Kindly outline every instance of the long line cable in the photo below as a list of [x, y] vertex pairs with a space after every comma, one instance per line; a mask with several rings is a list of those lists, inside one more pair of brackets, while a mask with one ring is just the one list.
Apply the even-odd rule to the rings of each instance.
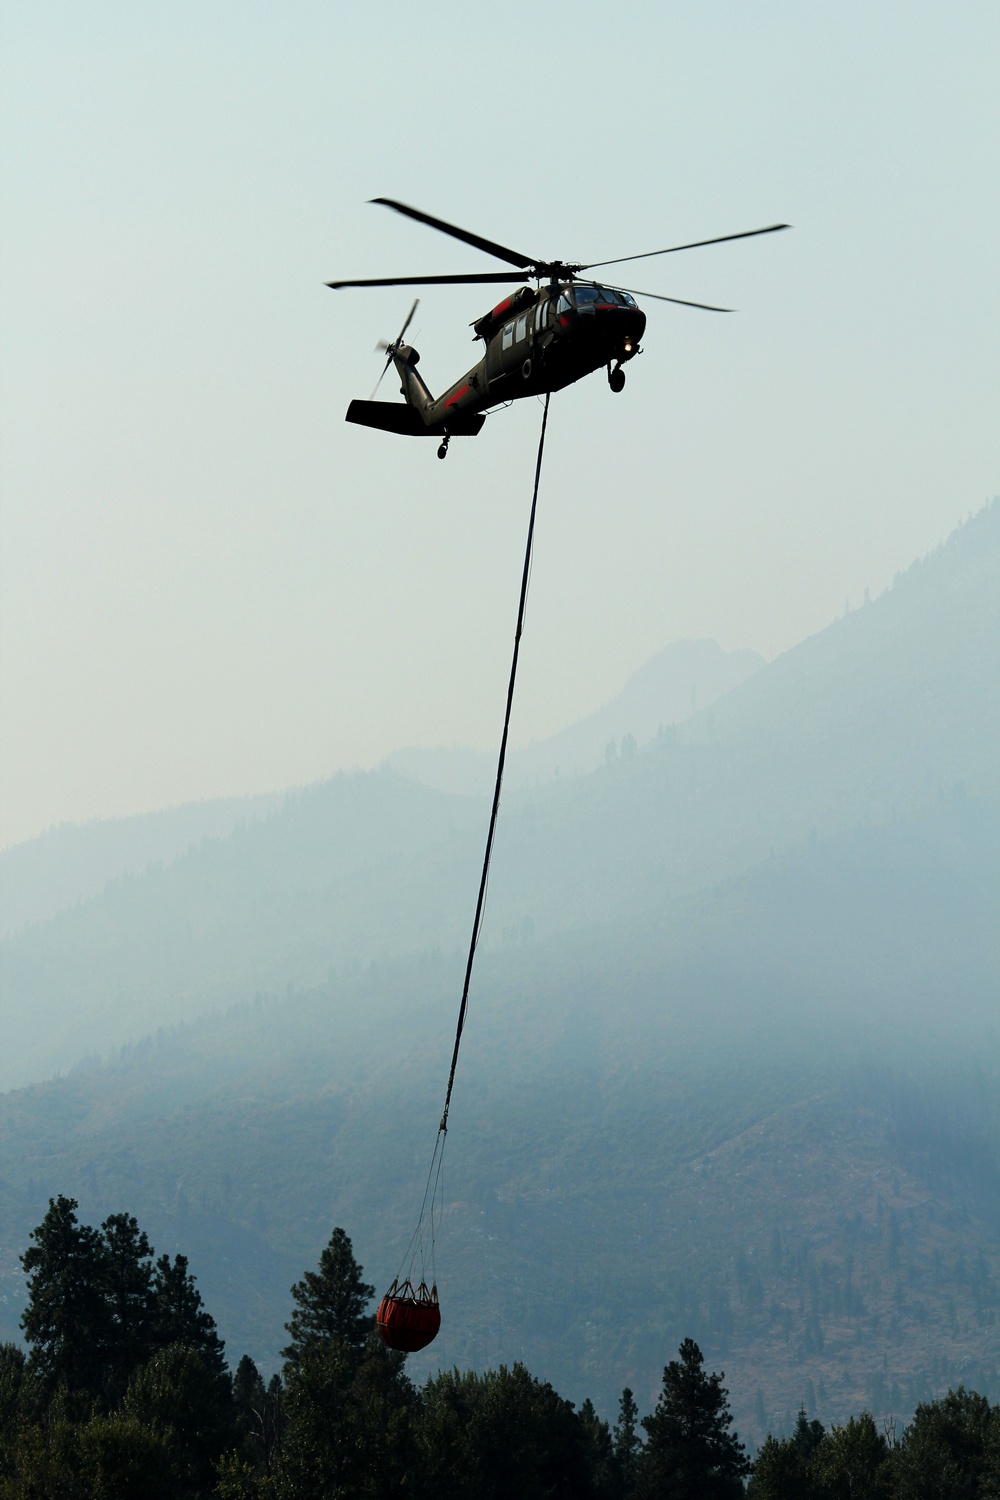
[[449, 1112], [458, 1058], [467, 1012], [473, 964], [481, 930], [489, 878], [489, 870], [500, 801], [520, 646], [531, 567], [534, 528], [550, 397], [546, 392], [536, 460], [534, 480], [506, 705], [488, 833], [469, 949], [445, 1100], [431, 1161], [417, 1225], [404, 1260], [411, 1262], [419, 1247], [422, 1262], [425, 1246], [424, 1219], [430, 1205], [429, 1247], [432, 1264], [432, 1280], [437, 1281], [433, 1266], [436, 1210], [435, 1205], [439, 1199]]
[[533, 493], [528, 528], [517, 619], [502, 736], [499, 753], [495, 786], [481, 878], [466, 968], [453, 1053], [439, 1133], [446, 1133], [457, 1062], [468, 1006], [468, 999], [474, 958], [480, 934], [488, 883], [490, 862], [500, 800], [514, 691], [530, 571], [536, 510], [550, 398], [546, 392], [535, 470]]

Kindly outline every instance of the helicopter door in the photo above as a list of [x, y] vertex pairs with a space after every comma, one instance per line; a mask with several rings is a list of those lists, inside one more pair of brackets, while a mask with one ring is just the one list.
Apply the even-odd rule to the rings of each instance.
[[537, 350], [546, 348], [552, 341], [553, 303], [549, 297], [537, 304], [534, 314], [534, 343]]
[[504, 326], [501, 340], [502, 366], [504, 373], [520, 370], [525, 360], [531, 356], [532, 347], [529, 323], [534, 319], [534, 309], [529, 310]]

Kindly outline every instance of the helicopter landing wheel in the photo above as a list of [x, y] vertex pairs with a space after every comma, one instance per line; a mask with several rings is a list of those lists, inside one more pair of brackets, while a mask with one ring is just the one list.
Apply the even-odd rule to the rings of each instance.
[[437, 457], [441, 460], [445, 459], [447, 455], [450, 439], [450, 435], [446, 435], [437, 449]]
[[608, 371], [608, 380], [611, 390], [615, 393], [620, 393], [624, 388], [626, 381], [625, 371], [618, 365], [617, 367]]

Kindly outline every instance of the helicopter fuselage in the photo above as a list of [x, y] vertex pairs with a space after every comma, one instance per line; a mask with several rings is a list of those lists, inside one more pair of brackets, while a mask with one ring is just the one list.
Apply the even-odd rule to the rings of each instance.
[[571, 287], [547, 286], [536, 291], [525, 287], [500, 303], [473, 326], [487, 346], [482, 361], [441, 398], [443, 407], [471, 405], [479, 410], [523, 397], [558, 390], [607, 365], [622, 365], [638, 353], [647, 318], [630, 296], [598, 287], [578, 285]]
[[620, 390], [625, 380], [620, 368], [638, 353], [647, 318], [629, 294], [597, 286], [577, 284], [519, 288], [471, 326], [485, 345], [484, 357], [440, 396], [434, 398], [417, 372], [418, 352], [406, 343], [393, 347], [392, 358], [409, 412], [393, 403], [352, 401], [346, 420], [414, 435], [453, 436], [475, 434], [483, 424], [483, 413], [521, 398], [557, 391], [601, 368], [607, 368], [613, 389]]

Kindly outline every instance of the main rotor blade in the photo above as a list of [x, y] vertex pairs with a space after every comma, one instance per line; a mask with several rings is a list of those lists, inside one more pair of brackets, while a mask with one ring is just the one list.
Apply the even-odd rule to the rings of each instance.
[[616, 290], [626, 291], [635, 296], [646, 298], [650, 298], [697, 309], [725, 313], [730, 313], [736, 310], [727, 308], [669, 297], [662, 295], [616, 286]]
[[382, 286], [505, 283], [516, 282], [525, 279], [510, 272], [493, 272], [450, 275], [438, 275], [341, 281], [325, 284], [330, 288], [335, 289]]
[[692, 242], [655, 251], [592, 263], [579, 267], [581, 271], [675, 252], [745, 238], [776, 232], [793, 227], [787, 224], [776, 224], [758, 229], [713, 238], [698, 242]]
[[447, 223], [416, 209], [391, 199], [379, 197], [368, 201], [387, 206], [404, 215], [438, 230], [487, 253], [518, 267], [524, 268], [537, 264], [534, 260], [488, 239]]

